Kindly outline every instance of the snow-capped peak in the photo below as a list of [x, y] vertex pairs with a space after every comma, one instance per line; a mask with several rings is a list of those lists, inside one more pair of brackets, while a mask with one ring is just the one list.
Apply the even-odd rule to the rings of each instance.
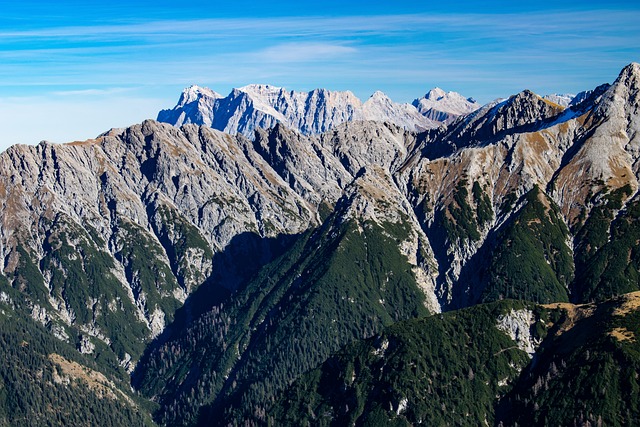
[[375, 91], [371, 96], [370, 99], [382, 99], [386, 100], [389, 99], [387, 95], [383, 92], [378, 90], [379, 91]]
[[430, 128], [436, 127], [441, 123], [436, 123], [425, 117], [413, 106], [409, 104], [399, 104], [392, 101], [387, 95], [380, 91], [377, 91], [362, 105], [363, 119], [368, 120], [390, 122], [407, 129], [421, 131]]
[[542, 98], [548, 101], [552, 102], [561, 106], [566, 107], [571, 104], [576, 95], [574, 94], [549, 94], [542, 97]]
[[185, 89], [178, 104], [173, 109], [160, 111], [158, 120], [177, 125], [189, 123], [204, 124], [229, 133], [241, 133], [252, 139], [255, 128], [268, 128], [280, 123], [291, 129], [307, 134], [322, 133], [342, 123], [350, 121], [367, 120], [389, 122], [411, 131], [421, 131], [438, 126], [445, 121], [474, 110], [476, 105], [455, 92], [445, 92], [441, 89], [435, 88], [421, 100], [416, 100], [414, 105], [396, 103], [381, 91], [377, 91], [364, 103], [350, 91], [332, 91], [325, 89], [318, 89], [308, 92], [288, 91], [284, 88], [267, 84], [252, 84], [233, 90], [226, 98], [209, 89], [194, 85]]
[[424, 97], [414, 100], [412, 104], [420, 113], [431, 120], [448, 123], [459, 116], [468, 114], [480, 108], [480, 104], [470, 98], [466, 98], [460, 94], [452, 91], [447, 92], [437, 87], [430, 90]]
[[239, 91], [244, 92], [248, 94], [259, 96], [271, 95], [280, 93], [283, 89], [283, 88], [267, 84], [249, 84], [238, 89]]
[[375, 91], [370, 97], [362, 106], [366, 109], [371, 109], [373, 105], [377, 105], [383, 108], [393, 108], [394, 103], [386, 94], [380, 91]]
[[[425, 96], [424, 98], [429, 100], [438, 101], [445, 97], [447, 94], [445, 91], [438, 87], [434, 87], [436, 88], [431, 89]], [[452, 94], [455, 92], [449, 92]]]
[[202, 97], [208, 97], [206, 98], [216, 99], [223, 98], [223, 96], [212, 90], [206, 87], [202, 87], [197, 85], [191, 85], [183, 90], [179, 103], [179, 105], [185, 105], [196, 101]]

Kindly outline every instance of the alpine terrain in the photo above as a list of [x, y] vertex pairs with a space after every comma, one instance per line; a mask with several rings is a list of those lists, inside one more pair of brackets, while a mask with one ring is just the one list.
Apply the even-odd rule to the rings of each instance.
[[231, 134], [241, 133], [248, 138], [253, 139], [256, 128], [270, 128], [279, 123], [290, 129], [306, 135], [323, 133], [345, 122], [367, 120], [392, 123], [407, 130], [421, 131], [435, 127], [476, 110], [480, 107], [473, 99], [468, 99], [455, 92], [445, 92], [438, 88], [429, 91], [424, 97], [414, 100], [412, 104], [397, 104], [380, 91], [376, 92], [364, 103], [349, 91], [339, 92], [317, 89], [310, 92], [296, 92], [269, 85], [250, 85], [234, 90], [226, 97], [206, 88], [193, 85], [184, 90], [177, 105], [173, 109], [160, 111], [157, 120], [179, 126], [190, 123], [207, 126]]
[[0, 154], [0, 358], [0, 425], [168, 425], [640, 425], [640, 249], [640, 65], [632, 62], [614, 81], [578, 94], [541, 97], [528, 90], [483, 106], [458, 94], [435, 89], [410, 104], [396, 104], [379, 91], [363, 103], [349, 92], [293, 92], [267, 85], [250, 85], [225, 96], [194, 85], [184, 91], [177, 106], [135, 126], [109, 131], [92, 140], [62, 144], [16, 145]]

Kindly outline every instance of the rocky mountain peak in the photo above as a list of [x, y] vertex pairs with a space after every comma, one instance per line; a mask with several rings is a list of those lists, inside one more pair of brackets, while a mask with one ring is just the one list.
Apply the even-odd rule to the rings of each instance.
[[216, 99], [223, 98], [223, 96], [212, 90], [206, 87], [202, 87], [197, 85], [191, 85], [183, 90], [182, 94], [179, 100], [178, 105], [185, 105], [199, 100], [202, 98], [207, 98]]
[[184, 90], [177, 105], [173, 109], [163, 110], [158, 114], [158, 120], [177, 126], [188, 123], [201, 124], [232, 134], [240, 133], [251, 139], [254, 137], [254, 129], [261, 128], [265, 129], [280, 123], [305, 135], [322, 133], [345, 122], [367, 120], [392, 123], [405, 129], [418, 132], [433, 128], [476, 109], [479, 104], [454, 92], [446, 92], [436, 88], [421, 100], [417, 100], [412, 104], [401, 104], [393, 101], [381, 91], [377, 91], [364, 103], [350, 91], [332, 91], [321, 88], [308, 92], [288, 91], [284, 88], [267, 84], [251, 84], [231, 91], [227, 97], [223, 97], [212, 90], [194, 85]]
[[596, 99], [604, 93], [611, 86], [608, 84], [604, 84], [599, 86], [594, 89], [580, 92], [575, 95], [568, 106], [574, 108], [584, 103], [592, 105]]
[[236, 98], [242, 96], [246, 96], [247, 92], [239, 88], [233, 88], [227, 98]]
[[508, 134], [534, 131], [548, 123], [554, 118], [559, 116], [566, 108], [544, 99], [529, 90], [525, 90], [502, 101], [495, 101], [480, 108], [466, 116], [450, 124], [441, 140], [452, 146], [448, 149], [440, 148], [446, 151], [457, 148], [473, 145], [480, 141], [494, 140]]
[[170, 123], [178, 126], [189, 123], [205, 124], [211, 126], [214, 118], [210, 112], [214, 107], [219, 99], [223, 98], [223, 96], [208, 88], [196, 85], [192, 85], [184, 89], [180, 97], [177, 105], [172, 109], [161, 110], [158, 115], [158, 121]]
[[381, 91], [376, 91], [370, 96], [369, 100], [373, 100], [379, 102], [391, 102], [390, 98], [383, 92]]
[[595, 112], [595, 119], [600, 120], [607, 118], [615, 121], [628, 120], [632, 121], [629, 130], [634, 130], [628, 135], [635, 135], [640, 128], [640, 124], [637, 118], [637, 112], [640, 107], [640, 64], [636, 63], [631, 63], [622, 69], [618, 77], [602, 96], [602, 100], [599, 102]]
[[635, 85], [636, 88], [640, 79], [640, 63], [632, 62], [624, 68], [619, 75], [617, 82], [624, 82], [628, 86]]
[[623, 69], [616, 81], [613, 83], [614, 90], [618, 91], [625, 96], [628, 105], [637, 108], [639, 103], [640, 85], [640, 64], [636, 63], [631, 63]]
[[283, 90], [281, 87], [279, 87], [267, 84], [250, 84], [239, 88], [239, 90], [245, 92], [259, 94], [266, 94], [277, 93]]
[[383, 92], [377, 91], [363, 104], [363, 108], [365, 111], [365, 118], [378, 116], [385, 115], [389, 115], [393, 114], [393, 110], [395, 109], [395, 105], [391, 99], [387, 97]]
[[252, 84], [239, 88], [239, 91], [243, 92], [250, 96], [254, 102], [262, 106], [268, 105], [272, 107], [276, 104], [281, 101], [283, 97], [291, 96], [292, 94], [288, 93], [284, 88], [267, 84]]
[[564, 111], [564, 107], [550, 102], [542, 98], [530, 90], [525, 90], [511, 97], [506, 101], [498, 106], [496, 113], [497, 119], [496, 130], [505, 130], [527, 125], [532, 125], [542, 122], [559, 114]]
[[569, 106], [573, 101], [576, 95], [572, 94], [550, 94], [543, 96], [543, 100], [544, 99], [559, 105], [565, 107]]
[[412, 104], [422, 115], [432, 120], [447, 123], [451, 122], [460, 116], [466, 115], [478, 109], [480, 106], [476, 101], [470, 98], [466, 98], [459, 93], [451, 91], [447, 92], [437, 87], [430, 90], [424, 97], [414, 100]]
[[422, 131], [430, 128], [437, 127], [440, 123], [432, 120], [424, 116], [413, 106], [409, 104], [399, 104], [392, 101], [387, 95], [380, 91], [376, 91], [362, 106], [362, 119], [372, 121], [389, 122], [408, 130], [415, 131]]
[[511, 104], [520, 103], [532, 102], [536, 102], [540, 97], [529, 89], [526, 89], [510, 97], [508, 100]]
[[436, 101], [440, 100], [446, 96], [446, 92], [440, 88], [436, 87], [432, 89], [425, 95], [426, 100], [427, 99]]
[[[623, 68], [616, 80], [609, 89], [608, 93], [615, 93], [619, 96], [622, 96], [628, 102], [635, 103], [637, 95], [640, 91], [640, 64], [634, 62]], [[613, 99], [609, 99], [609, 102], [613, 102]], [[606, 94], [604, 98], [607, 98]]]

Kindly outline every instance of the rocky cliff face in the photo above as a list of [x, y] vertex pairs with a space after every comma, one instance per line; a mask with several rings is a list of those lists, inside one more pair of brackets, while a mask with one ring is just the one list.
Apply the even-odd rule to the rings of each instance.
[[161, 121], [171, 123], [177, 126], [182, 126], [183, 124], [194, 123], [205, 125], [209, 127], [213, 127], [214, 117], [213, 112], [216, 105], [216, 101], [224, 98], [223, 96], [207, 88], [192, 85], [184, 90], [175, 109], [169, 110], [164, 110], [161, 112], [162, 118], [157, 118]]
[[458, 282], [464, 265], [495, 236], [493, 232], [509, 222], [510, 216], [522, 206], [523, 196], [537, 186], [545, 191], [558, 205], [564, 222], [575, 232], [583, 225], [595, 206], [602, 204], [604, 196], [625, 187], [623, 202], [616, 210], [633, 201], [638, 187], [635, 166], [638, 155], [635, 149], [637, 112], [636, 105], [638, 66], [634, 64], [625, 68], [611, 87], [605, 85], [589, 93], [581, 102], [566, 108], [541, 98], [529, 91], [525, 91], [497, 104], [490, 104], [465, 117], [459, 119], [446, 128], [428, 132], [409, 154], [396, 179], [403, 185], [437, 253], [442, 271], [442, 296], [455, 297], [454, 286], [465, 286]]
[[[259, 236], [256, 240], [301, 232], [316, 223], [316, 209], [294, 192], [258, 154], [251, 150], [249, 141], [191, 125], [180, 129], [149, 121], [125, 130], [110, 132], [93, 141], [70, 145], [15, 146], [0, 157], [3, 173], [1, 179], [3, 212], [1, 253], [5, 261], [4, 276], [25, 294], [25, 301], [43, 323], [61, 326], [72, 337], [76, 328], [109, 345], [132, 338], [119, 330], [142, 335], [136, 339], [157, 335], [172, 318], [174, 312], [194, 289], [211, 277], [219, 253], [240, 235]], [[130, 348], [118, 355], [123, 362], [140, 354], [141, 341], [137, 349]], [[234, 289], [233, 276], [223, 286]]]
[[189, 123], [204, 125], [232, 134], [241, 133], [252, 140], [256, 129], [269, 129], [279, 124], [305, 135], [320, 134], [334, 128], [343, 123], [354, 121], [375, 121], [391, 123], [408, 130], [417, 132], [436, 127], [443, 123], [448, 123], [458, 116], [468, 114], [480, 106], [473, 101], [469, 100], [454, 92], [446, 93], [439, 89], [434, 89], [425, 96], [411, 104], [397, 104], [380, 91], [376, 92], [364, 103], [350, 92], [337, 92], [324, 89], [317, 89], [310, 92], [296, 92], [269, 85], [249, 85], [232, 91], [226, 98], [208, 89], [194, 86], [185, 89], [178, 103], [173, 109], [163, 110], [158, 115], [158, 120], [178, 126]]
[[466, 115], [478, 109], [481, 105], [471, 98], [466, 98], [458, 93], [450, 91], [446, 92], [439, 88], [434, 88], [427, 93], [424, 97], [414, 100], [412, 104], [422, 115], [430, 119], [438, 122], [447, 123], [451, 122], [460, 116]]

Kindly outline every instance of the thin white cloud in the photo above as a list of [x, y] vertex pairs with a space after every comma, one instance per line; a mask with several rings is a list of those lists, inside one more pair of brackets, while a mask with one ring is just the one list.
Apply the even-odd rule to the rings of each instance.
[[75, 90], [69, 90], [55, 91], [51, 92], [52, 95], [57, 96], [70, 97], [101, 96], [111, 96], [125, 93], [130, 92], [135, 89], [130, 88], [120, 87], [113, 88], [94, 88]]
[[[638, 11], [585, 11], [514, 15], [487, 14], [435, 15], [397, 15], [366, 17], [342, 17], [238, 19], [210, 19], [183, 21], [164, 21], [115, 25], [66, 27], [27, 31], [0, 31], [0, 59], [4, 61], [5, 72], [0, 71], [7, 85], [12, 76], [21, 76], [20, 67], [28, 68], [34, 63], [50, 66], [51, 75], [64, 68], [99, 72], [114, 63], [126, 69], [147, 64], [160, 64], [200, 62], [233, 53], [236, 57], [247, 55], [241, 63], [254, 60], [278, 62], [300, 62], [313, 60], [312, 50], [306, 52], [304, 46], [316, 47], [318, 53], [330, 59], [351, 53], [373, 51], [386, 44], [398, 54], [392, 56], [427, 55], [432, 51], [442, 51], [442, 56], [489, 57], [494, 54], [517, 53], [527, 48], [536, 49], [542, 54], [591, 49], [609, 50], [626, 46], [630, 49], [637, 45], [640, 32], [637, 25], [640, 15]], [[26, 38], [29, 43], [19, 43]], [[16, 69], [6, 68], [17, 65]]]
[[81, 39], [89, 41], [100, 39], [119, 40], [152, 40], [156, 39], [171, 40], [177, 37], [187, 39], [194, 37], [208, 39], [241, 37], [245, 34], [262, 34], [269, 37], [304, 36], [325, 36], [386, 33], [395, 31], [410, 32], [436, 32], [444, 30], [481, 31], [494, 34], [526, 34], [555, 31], [568, 32], [579, 30], [633, 29], [640, 15], [640, 11], [591, 10], [578, 12], [573, 11], [520, 14], [436, 14], [336, 17], [290, 17], [270, 18], [170, 20], [126, 23], [115, 25], [95, 25], [45, 28], [36, 30], [12, 31], [0, 31], [0, 41], [27, 39]]
[[323, 61], [335, 59], [357, 53], [357, 49], [347, 46], [324, 43], [286, 43], [268, 47], [252, 55], [257, 61], [280, 63], [285, 63]]

